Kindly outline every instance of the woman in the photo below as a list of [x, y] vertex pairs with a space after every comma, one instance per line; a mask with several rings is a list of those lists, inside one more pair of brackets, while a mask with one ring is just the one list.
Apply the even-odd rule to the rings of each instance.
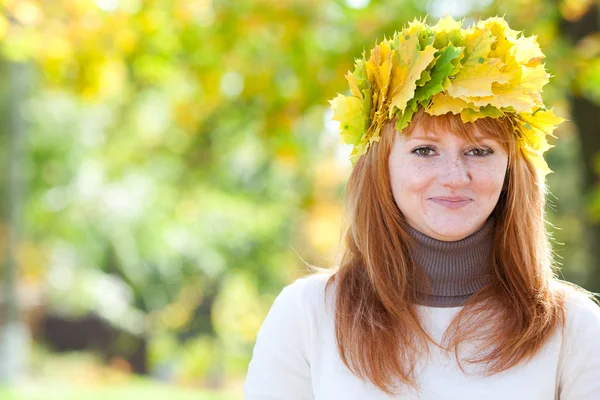
[[510, 29], [502, 18], [491, 18], [466, 29], [449, 17], [430, 27], [418, 20], [372, 49], [369, 59], [357, 59], [355, 71], [347, 75], [352, 95], [340, 95], [331, 102], [343, 139], [355, 146], [351, 157], [354, 167], [346, 189], [347, 226], [342, 261], [334, 271], [302, 278], [285, 288], [275, 301], [259, 333], [245, 384], [245, 400], [340, 399], [600, 399], [600, 309], [587, 291], [557, 279], [544, 218], [546, 164], [541, 154], [549, 148], [545, 137], [563, 120], [544, 108], [540, 93], [548, 78], [535, 37], [525, 37]]

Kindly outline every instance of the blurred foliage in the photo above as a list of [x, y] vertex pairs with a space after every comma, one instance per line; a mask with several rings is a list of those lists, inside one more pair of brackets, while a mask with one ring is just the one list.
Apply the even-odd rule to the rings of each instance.
[[[448, 1], [288, 0], [277, 2], [259, 0], [0, 0], [0, 54], [4, 62], [0, 80], [0, 108], [5, 111], [11, 100], [7, 63], [20, 64], [28, 71], [31, 89], [20, 111], [27, 122], [27, 157], [21, 161], [28, 178], [25, 206], [25, 237], [19, 247], [20, 283], [41, 287], [52, 310], [73, 315], [94, 311], [127, 330], [150, 335], [150, 360], [155, 375], [186, 381], [200, 375], [210, 377], [244, 374], [257, 330], [281, 286], [307, 271], [302, 259], [323, 266], [331, 265], [338, 238], [344, 182], [349, 173], [348, 148], [340, 146], [326, 103], [345, 87], [344, 76], [360, 53], [407, 22], [428, 12], [434, 19], [448, 12], [470, 20], [504, 13], [513, 28], [536, 34], [547, 57], [547, 69], [555, 75], [543, 93], [547, 103], [555, 106], [556, 114], [569, 118], [566, 96], [573, 88], [594, 101], [600, 101], [600, 38], [597, 34], [574, 46], [558, 35], [560, 19], [576, 19], [593, 3], [584, 1]], [[600, 194], [591, 207], [581, 199], [580, 156], [576, 127], [567, 123], [556, 132], [562, 141], [547, 154], [553, 173], [547, 178], [556, 197], [549, 217], [561, 230], [553, 230], [567, 278], [582, 282], [586, 275], [586, 256], [580, 222], [600, 207]], [[5, 148], [5, 135], [0, 135], [0, 145]]]
[[133, 376], [127, 372], [127, 366], [118, 360], [114, 360], [109, 366], [102, 365], [99, 359], [88, 353], [77, 352], [57, 355], [47, 351], [40, 345], [34, 344], [32, 353], [31, 372], [28, 384], [12, 388], [0, 386], [0, 398], [4, 400], [63, 400], [67, 399], [80, 400], [121, 399], [141, 398], [150, 400], [169, 398], [175, 400], [232, 400], [240, 397], [235, 390], [201, 390], [193, 387], [189, 382], [181, 382], [180, 387], [149, 379]]

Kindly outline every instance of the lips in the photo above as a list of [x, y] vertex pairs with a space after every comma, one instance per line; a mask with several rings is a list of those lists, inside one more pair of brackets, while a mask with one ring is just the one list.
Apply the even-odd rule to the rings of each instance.
[[471, 199], [467, 197], [433, 197], [432, 200], [451, 201], [455, 202], [464, 201], [470, 201]]
[[435, 197], [429, 199], [434, 202], [447, 208], [454, 209], [460, 208], [465, 206], [471, 203], [472, 199], [465, 197]]

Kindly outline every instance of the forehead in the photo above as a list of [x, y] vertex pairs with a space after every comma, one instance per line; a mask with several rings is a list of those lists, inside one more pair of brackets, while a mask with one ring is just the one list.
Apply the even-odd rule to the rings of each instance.
[[510, 139], [508, 129], [504, 122], [496, 119], [486, 118], [479, 119], [472, 123], [464, 123], [459, 115], [448, 114], [437, 116], [432, 116], [420, 110], [415, 115], [408, 127], [401, 132], [401, 135], [407, 139], [415, 137], [426, 137], [435, 140], [437, 136], [450, 134], [463, 139], [468, 142], [473, 143], [486, 139], [491, 139], [507, 146]]
[[477, 129], [473, 129], [470, 131], [460, 132], [462, 131], [453, 131], [445, 127], [439, 128], [428, 128], [419, 126], [415, 126], [410, 132], [402, 132], [401, 135], [404, 141], [421, 140], [426, 140], [436, 142], [444, 141], [448, 137], [452, 137], [469, 142], [475, 142], [487, 140], [493, 140], [491, 135], [483, 133]]

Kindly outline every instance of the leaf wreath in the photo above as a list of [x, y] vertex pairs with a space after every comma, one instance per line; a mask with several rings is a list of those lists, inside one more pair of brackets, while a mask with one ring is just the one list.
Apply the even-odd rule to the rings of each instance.
[[354, 70], [346, 75], [351, 95], [339, 95], [330, 101], [334, 119], [340, 122], [339, 131], [344, 142], [354, 146], [350, 157], [353, 164], [365, 153], [373, 142], [379, 141], [381, 130], [386, 121], [396, 118], [396, 130], [403, 131], [420, 105], [429, 115], [459, 114], [465, 124], [484, 117], [498, 118], [507, 115], [522, 148], [543, 175], [550, 172], [542, 154], [550, 148], [546, 135], [551, 135], [556, 126], [565, 120], [544, 107], [541, 95], [542, 88], [550, 79], [542, 62], [544, 56], [535, 36], [526, 37], [510, 28], [504, 18], [496, 17], [480, 21], [467, 29], [461, 29], [462, 23], [448, 16], [429, 27], [424, 21], [415, 20], [391, 38], [382, 41], [371, 50], [370, 57], [355, 60]]

